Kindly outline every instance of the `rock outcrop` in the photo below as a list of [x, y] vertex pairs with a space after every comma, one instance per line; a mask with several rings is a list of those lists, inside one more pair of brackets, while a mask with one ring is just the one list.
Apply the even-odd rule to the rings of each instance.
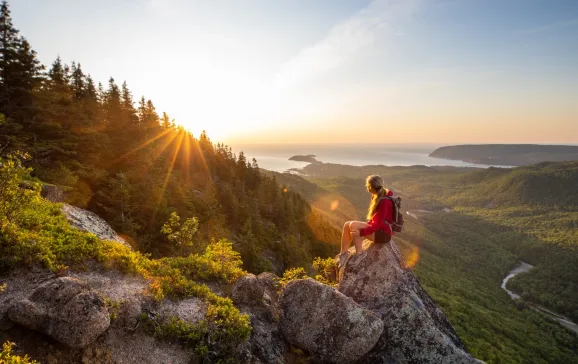
[[53, 185], [43, 184], [41, 188], [41, 196], [46, 199], [52, 202], [58, 203], [64, 201], [64, 193], [63, 189], [55, 185]]
[[[150, 282], [138, 276], [127, 275], [117, 271], [99, 269], [96, 264], [88, 264], [88, 270], [81, 272], [68, 272], [70, 278], [90, 287], [90, 291], [96, 293], [105, 299], [108, 311], [112, 319], [108, 328], [91, 344], [81, 349], [71, 347], [45, 339], [45, 335], [34, 332], [14, 323], [9, 317], [8, 311], [16, 309], [15, 305], [25, 300], [32, 302], [31, 293], [36, 291], [41, 287], [60, 278], [45, 270], [22, 270], [1, 278], [2, 282], [7, 284], [5, 291], [0, 295], [0, 338], [9, 338], [18, 343], [19, 348], [40, 362], [51, 364], [62, 363], [111, 364], [156, 364], [160, 363], [189, 364], [194, 354], [194, 350], [176, 341], [164, 340], [152, 336], [142, 328], [141, 315], [146, 313], [158, 323], [166, 322], [171, 317], [177, 317], [189, 323], [196, 323], [203, 319], [208, 308], [204, 301], [193, 297], [179, 301], [163, 300], [156, 303], [148, 292]], [[23, 318], [31, 316], [27, 311], [25, 304], [20, 307]], [[37, 311], [39, 305], [35, 304], [31, 309]]]
[[339, 291], [367, 309], [373, 311], [383, 319], [384, 331], [376, 345], [359, 363], [480, 363], [467, 353], [455, 330], [446, 317], [423, 289], [413, 272], [405, 267], [400, 253], [394, 242], [383, 244], [373, 244], [366, 240], [364, 247], [368, 256], [355, 267], [346, 266], [342, 279], [338, 287]]
[[94, 213], [68, 204], [62, 204], [62, 210], [69, 221], [71, 225], [81, 230], [89, 232], [94, 234], [101, 239], [116, 241], [130, 248], [130, 245], [113, 230], [107, 222]]
[[95, 341], [110, 325], [109, 314], [102, 298], [97, 294], [89, 289], [85, 283], [69, 277], [62, 277], [50, 281], [37, 288], [29, 298], [17, 301], [8, 309], [8, 317], [16, 323], [22, 326], [45, 334], [70, 347], [77, 348], [85, 347]]
[[248, 274], [238, 279], [233, 286], [231, 293], [232, 300], [242, 313], [249, 314], [251, 322], [252, 330], [250, 337], [238, 350], [238, 360], [245, 363], [285, 363], [288, 346], [285, 342], [279, 327], [279, 311], [274, 279], [277, 277], [271, 273], [262, 273], [257, 276]]
[[311, 279], [291, 281], [277, 297], [274, 273], [263, 273], [256, 277], [250, 274], [238, 279], [231, 292], [231, 298], [241, 311], [250, 315], [253, 331], [249, 340], [240, 348], [238, 360], [245, 363], [280, 363], [293, 362], [288, 344], [305, 351], [316, 363], [481, 363], [468, 354], [450, 322], [424, 290], [411, 270], [407, 268], [395, 243], [375, 244], [367, 241], [363, 244], [368, 256], [355, 267], [347, 266], [341, 273], [341, 280], [337, 290]]
[[260, 284], [256, 276], [252, 274], [246, 274], [238, 279], [235, 283], [232, 289], [231, 293], [231, 297], [234, 303], [238, 305], [248, 304], [249, 305], [258, 304], [262, 300], [264, 293], [263, 287]]
[[383, 332], [384, 324], [378, 316], [329, 286], [320, 283], [312, 279], [292, 281], [285, 287], [279, 299], [281, 312], [280, 325], [284, 336], [288, 342], [297, 347], [306, 350], [315, 357], [323, 362], [332, 363], [352, 363], [362, 357], [374, 347]]

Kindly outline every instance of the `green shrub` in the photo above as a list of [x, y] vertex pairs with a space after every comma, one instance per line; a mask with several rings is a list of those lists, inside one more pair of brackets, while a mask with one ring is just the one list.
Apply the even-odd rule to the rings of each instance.
[[4, 157], [0, 157], [0, 226], [1, 226], [12, 220], [24, 208], [33, 200], [37, 198], [40, 187], [38, 183], [27, 183], [27, 187], [20, 187], [24, 177], [28, 176], [32, 169], [26, 168], [22, 165], [22, 161], [29, 159], [29, 155], [24, 153], [12, 153]]
[[0, 353], [0, 364], [38, 364], [38, 362], [32, 360], [26, 355], [23, 357], [12, 354], [12, 349], [15, 344], [11, 342], [5, 342]]
[[[230, 299], [215, 295], [208, 287], [196, 280], [219, 280], [223, 282], [231, 282], [246, 273], [241, 269], [242, 263], [239, 253], [234, 251], [230, 242], [224, 239], [210, 242], [203, 254], [194, 254], [184, 257], [153, 259], [116, 242], [101, 240], [93, 234], [84, 232], [70, 226], [59, 205], [40, 198], [38, 189], [21, 188], [18, 181], [29, 171], [22, 167], [17, 158], [3, 159], [0, 168], [0, 208], [10, 213], [0, 221], [0, 269], [5, 271], [24, 266], [42, 266], [54, 272], [62, 272], [68, 269], [83, 269], [90, 260], [98, 262], [107, 268], [141, 276], [150, 281], [149, 291], [157, 301], [167, 297], [178, 299], [195, 296], [204, 299], [208, 306], [207, 314], [203, 322], [204, 331], [173, 322], [174, 328], [166, 329], [180, 338], [187, 335], [194, 339], [193, 333], [202, 332], [204, 336], [197, 340], [198, 352], [203, 352], [205, 345], [214, 356], [221, 358], [231, 357], [233, 347], [247, 338], [251, 329], [248, 315], [241, 314]], [[116, 307], [116, 303], [109, 301], [110, 306]]]
[[313, 267], [318, 273], [315, 277], [316, 280], [322, 283], [335, 287], [338, 283], [336, 279], [337, 277], [335, 265], [333, 258], [324, 258], [317, 257], [313, 262]]
[[286, 270], [283, 274], [283, 275], [279, 280], [279, 284], [283, 287], [291, 281], [294, 280], [301, 279], [305, 279], [309, 278], [306, 273], [304, 269], [305, 268], [299, 267], [295, 268], [293, 268]]

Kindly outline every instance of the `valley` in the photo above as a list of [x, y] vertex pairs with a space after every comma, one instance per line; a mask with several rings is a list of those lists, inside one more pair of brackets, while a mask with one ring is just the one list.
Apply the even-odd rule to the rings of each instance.
[[[576, 181], [577, 162], [569, 162], [508, 169], [491, 168], [486, 170], [465, 168], [413, 166], [405, 167], [367, 166], [362, 167], [328, 164], [303, 167], [306, 177], [275, 173], [276, 179], [292, 190], [296, 190], [336, 222], [363, 218], [370, 198], [363, 187], [365, 176], [376, 173], [382, 176], [389, 188], [402, 197], [402, 209], [418, 218], [406, 215], [405, 231], [395, 238], [407, 260], [413, 262], [415, 271], [425, 289], [448, 316], [474, 356], [488, 362], [554, 363], [561, 362], [576, 362], [577, 337], [575, 332], [560, 325], [556, 318], [534, 310], [532, 305], [549, 306], [547, 302], [560, 302], [551, 308], [571, 318], [578, 305], [575, 283], [578, 277], [572, 269], [578, 257], [575, 220], [578, 216]], [[524, 298], [516, 302], [500, 287], [503, 280], [522, 260], [537, 268], [508, 280], [508, 288]], [[533, 195], [530, 190], [549, 191]], [[543, 177], [550, 175], [560, 176], [556, 178]], [[545, 220], [541, 214], [550, 217]]]

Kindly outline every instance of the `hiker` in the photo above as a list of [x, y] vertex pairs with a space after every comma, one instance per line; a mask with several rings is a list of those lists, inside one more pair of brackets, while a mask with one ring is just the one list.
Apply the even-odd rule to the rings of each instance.
[[[356, 221], [348, 221], [344, 224], [341, 241], [341, 250], [335, 259], [340, 270], [346, 263], [353, 267], [366, 257], [366, 253], [362, 248], [362, 243], [365, 238], [375, 242], [375, 232], [382, 229], [386, 237], [386, 241], [389, 241], [393, 233], [391, 226], [388, 222], [392, 222], [394, 211], [392, 200], [383, 197], [394, 195], [391, 190], [385, 189], [383, 179], [378, 175], [369, 175], [366, 180], [366, 187], [368, 192], [371, 193], [371, 200], [368, 211], [367, 218], [368, 222]], [[347, 263], [350, 257], [349, 248], [352, 239], [353, 240], [356, 252]]]

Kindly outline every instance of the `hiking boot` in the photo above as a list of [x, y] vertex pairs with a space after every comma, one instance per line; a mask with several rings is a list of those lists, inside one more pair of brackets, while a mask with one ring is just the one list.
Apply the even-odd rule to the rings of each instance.
[[356, 254], [352, 256], [348, 263], [349, 265], [353, 267], [359, 264], [367, 255], [366, 251], [361, 252], [363, 253]]
[[338, 269], [340, 269], [345, 266], [345, 265], [351, 254], [350, 255], [349, 251], [344, 252], [346, 253], [338, 254], [335, 258], [335, 263], [338, 267]]

